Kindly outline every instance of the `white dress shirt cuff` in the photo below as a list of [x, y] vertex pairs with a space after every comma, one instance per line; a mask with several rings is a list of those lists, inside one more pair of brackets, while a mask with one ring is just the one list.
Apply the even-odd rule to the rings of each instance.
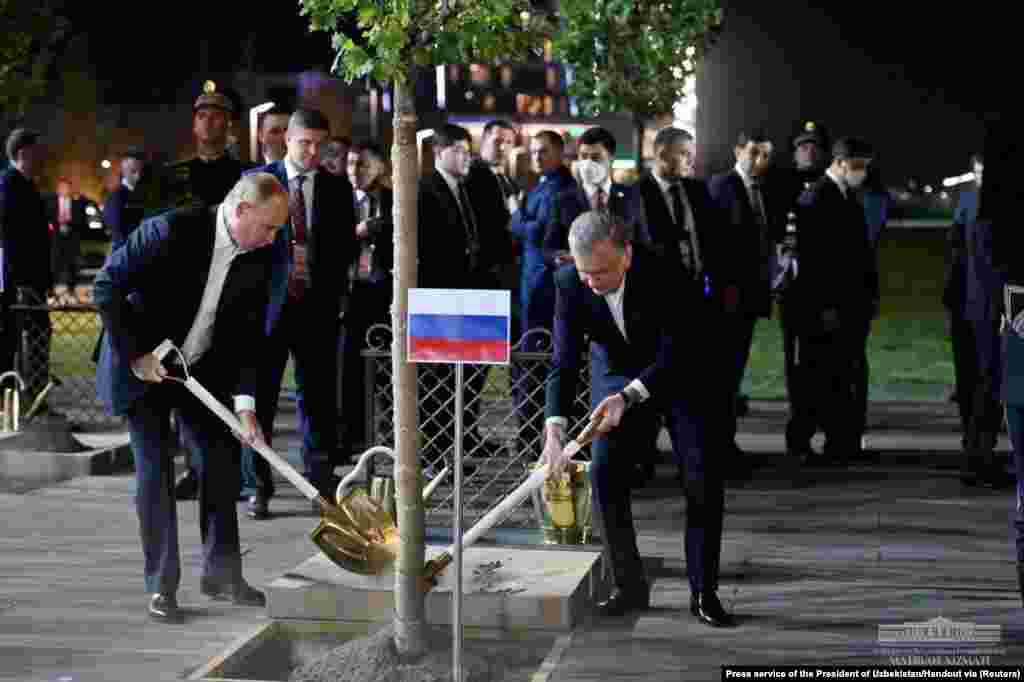
[[234, 398], [234, 407], [236, 414], [244, 410], [247, 410], [255, 412], [255, 407], [256, 405], [254, 396], [242, 395], [236, 395]]
[[556, 424], [561, 426], [563, 430], [567, 429], [568, 425], [568, 420], [564, 417], [553, 416], [546, 419], [546, 425]]
[[639, 403], [643, 403], [650, 398], [650, 393], [639, 379], [635, 379], [629, 383], [626, 388], [631, 390], [635, 394], [639, 395]]

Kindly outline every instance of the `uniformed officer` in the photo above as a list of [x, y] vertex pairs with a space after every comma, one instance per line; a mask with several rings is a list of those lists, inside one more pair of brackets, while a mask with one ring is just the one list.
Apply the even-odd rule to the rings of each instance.
[[797, 207], [797, 229], [800, 253], [799, 273], [789, 294], [796, 305], [796, 386], [799, 397], [791, 407], [791, 418], [787, 428], [787, 439], [806, 449], [818, 425], [823, 427], [826, 435], [825, 462], [841, 464], [860, 454], [862, 424], [855, 407], [854, 388], [866, 329], [874, 315], [878, 299], [878, 275], [873, 252], [869, 243], [864, 211], [855, 194], [856, 189], [863, 184], [873, 153], [869, 144], [857, 138], [841, 138], [832, 148], [833, 161], [822, 177], [801, 194]]
[[[798, 304], [788, 292], [799, 273], [799, 260], [796, 248], [796, 219], [797, 203], [800, 196], [823, 176], [829, 160], [829, 140], [825, 127], [813, 119], [802, 122], [792, 140], [794, 164], [792, 169], [779, 171], [781, 176], [778, 180], [780, 204], [785, 207], [787, 237], [781, 246], [780, 265], [773, 283], [778, 304], [780, 324], [783, 338], [785, 381], [788, 398], [792, 411], [800, 397], [795, 378], [798, 355], [797, 326], [796, 321], [799, 314]], [[789, 453], [803, 460], [811, 453], [809, 439], [798, 438], [787, 429], [786, 446]]]
[[[193, 205], [215, 205], [221, 203], [242, 175], [246, 165], [227, 153], [228, 137], [236, 106], [228, 96], [219, 91], [214, 81], [206, 81], [202, 92], [194, 102], [192, 122], [196, 151], [195, 157], [169, 164], [163, 171], [162, 210]], [[175, 484], [176, 499], [194, 499], [198, 491], [198, 479], [195, 471], [190, 462], [186, 470]]]
[[196, 145], [196, 153], [194, 157], [170, 164], [166, 170], [167, 193], [164, 198], [170, 204], [167, 208], [184, 206], [198, 203], [213, 205], [220, 203], [241, 176], [245, 165], [227, 153], [228, 139], [232, 119], [236, 111], [234, 103], [223, 93], [218, 91], [215, 83], [206, 80], [202, 92], [195, 101], [193, 109], [193, 134]]

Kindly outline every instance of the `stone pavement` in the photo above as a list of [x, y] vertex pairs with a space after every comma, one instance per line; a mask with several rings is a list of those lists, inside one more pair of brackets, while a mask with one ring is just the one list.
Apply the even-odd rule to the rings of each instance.
[[[951, 405], [873, 405], [872, 442], [900, 446], [884, 453], [880, 464], [843, 470], [811, 469], [795, 483], [775, 444], [785, 406], [755, 403], [752, 417], [744, 421], [743, 446], [761, 453], [753, 482], [728, 489], [720, 597], [741, 620], [738, 629], [718, 631], [701, 626], [690, 617], [681, 536], [685, 515], [672, 464], [659, 467], [657, 480], [634, 496], [639, 540], [653, 583], [653, 609], [632, 618], [605, 620], [590, 618], [563, 640], [546, 680], [718, 680], [722, 664], [886, 664], [891, 659], [879, 641], [879, 626], [924, 622], [939, 617], [972, 624], [999, 626], [999, 639], [988, 655], [963, 645], [963, 655], [987, 655], [994, 665], [1024, 665], [1024, 613], [1017, 590], [1012, 545], [1013, 492], [961, 488], [952, 467], [957, 438]], [[264, 612], [205, 600], [198, 593], [200, 546], [195, 502], [178, 503], [184, 580], [178, 597], [188, 613], [185, 625], [163, 626], [147, 620], [131, 475], [85, 477], [0, 497], [4, 531], [0, 536], [0, 680], [67, 682], [181, 679], [267, 620]], [[316, 523], [307, 502], [285, 482], [272, 503], [273, 520], [250, 521], [239, 506], [246, 578], [263, 586], [315, 553], [307, 535]], [[284, 403], [284, 430], [278, 438], [278, 450], [295, 461], [294, 406]]]

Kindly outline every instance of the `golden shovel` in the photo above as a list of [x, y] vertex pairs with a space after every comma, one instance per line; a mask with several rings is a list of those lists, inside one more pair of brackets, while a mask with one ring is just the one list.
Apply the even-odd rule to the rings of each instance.
[[[307, 497], [320, 507], [321, 521], [311, 534], [311, 539], [327, 557], [341, 568], [362, 574], [376, 574], [394, 562], [398, 552], [398, 532], [391, 517], [382, 507], [364, 494], [351, 495], [344, 506], [337, 506], [321, 496], [318, 490], [286, 461], [263, 442], [250, 446]], [[169, 340], [165, 340], [152, 352], [162, 362], [169, 352], [177, 355], [184, 373], [184, 379], [168, 374], [165, 378], [180, 383], [221, 419], [237, 435], [243, 435], [243, 428], [237, 417], [193, 377], [189, 373], [188, 365], [181, 351]]]

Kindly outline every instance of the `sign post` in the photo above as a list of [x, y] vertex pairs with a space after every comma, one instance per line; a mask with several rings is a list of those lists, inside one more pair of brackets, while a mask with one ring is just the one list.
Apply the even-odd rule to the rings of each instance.
[[462, 616], [462, 528], [463, 524], [462, 477], [464, 386], [464, 363], [508, 365], [510, 358], [510, 325], [511, 303], [509, 290], [410, 289], [408, 303], [408, 358], [411, 363], [454, 363], [455, 385], [454, 489], [453, 542], [454, 586], [452, 592], [453, 654], [453, 682], [462, 682], [462, 655], [463, 639]]

